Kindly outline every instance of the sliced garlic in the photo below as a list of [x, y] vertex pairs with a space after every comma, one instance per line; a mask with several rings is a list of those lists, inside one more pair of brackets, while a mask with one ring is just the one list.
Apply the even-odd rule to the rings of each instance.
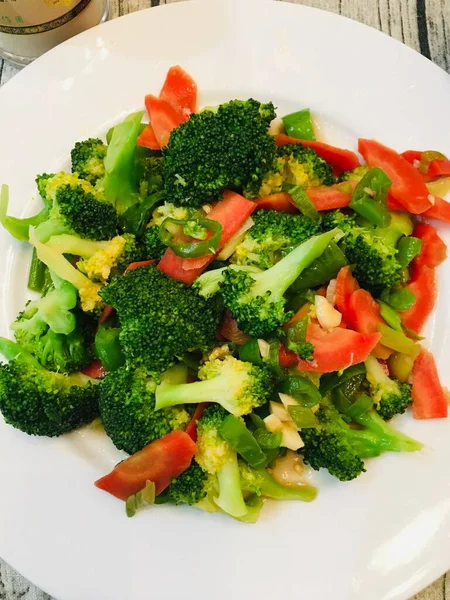
[[304, 445], [303, 441], [296, 427], [292, 421], [291, 422], [283, 423], [282, 434], [282, 439], [281, 446], [285, 447], [291, 450], [297, 450], [303, 447]]
[[282, 431], [283, 429], [283, 424], [279, 418], [274, 414], [271, 414], [264, 419], [265, 427], [266, 425], [267, 430], [273, 433], [277, 433]]
[[342, 318], [341, 313], [334, 308], [327, 299], [319, 295], [315, 295], [315, 302], [316, 316], [318, 320], [320, 325], [325, 329], [331, 329], [336, 327], [340, 325]]
[[278, 393], [279, 397], [281, 401], [286, 409], [287, 411], [289, 406], [298, 405], [298, 402], [292, 397], [288, 395], [283, 393]]
[[250, 216], [243, 224], [240, 228], [225, 245], [219, 253], [217, 258], [220, 260], [228, 260], [234, 252], [236, 248], [243, 240], [247, 231], [254, 225], [254, 221]]
[[274, 136], [278, 134], [281, 134], [285, 132], [283, 122], [281, 118], [277, 117], [271, 121], [268, 132], [269, 132], [269, 134]]
[[257, 342], [261, 357], [263, 360], [268, 358], [270, 353], [270, 344], [264, 340], [262, 339], [258, 339]]
[[326, 294], [326, 298], [329, 303], [334, 307], [336, 299], [336, 295], [337, 279], [331, 279], [327, 287]]
[[276, 416], [283, 422], [287, 422], [292, 421], [291, 418], [283, 404], [271, 401], [270, 404], [270, 412]]

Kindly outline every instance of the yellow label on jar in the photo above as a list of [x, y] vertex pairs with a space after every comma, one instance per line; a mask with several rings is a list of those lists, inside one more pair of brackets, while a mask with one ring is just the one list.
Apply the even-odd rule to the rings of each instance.
[[12, 34], [34, 34], [52, 30], [65, 24], [80, 14], [92, 0], [0, 0], [0, 32]]

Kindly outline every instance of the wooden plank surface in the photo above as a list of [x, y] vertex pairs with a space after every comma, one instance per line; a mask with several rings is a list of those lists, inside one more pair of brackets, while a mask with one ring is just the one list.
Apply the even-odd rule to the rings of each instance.
[[[450, 0], [280, 0], [317, 7], [346, 16], [381, 30], [420, 52], [450, 73]], [[50, 596], [42, 592], [15, 572], [5, 563], [0, 560], [0, 600], [51, 600]], [[181, 0], [110, 0], [110, 19], [144, 8], [180, 1]], [[450, 573], [449, 573], [410, 600], [450, 600]], [[5, 83], [18, 71], [15, 67], [0, 60], [0, 85]]]

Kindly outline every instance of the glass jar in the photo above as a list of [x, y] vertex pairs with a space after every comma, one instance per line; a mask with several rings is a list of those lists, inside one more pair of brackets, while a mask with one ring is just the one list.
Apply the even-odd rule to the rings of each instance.
[[108, 0], [0, 0], [0, 56], [18, 65], [25, 65], [55, 46], [75, 35], [106, 20], [108, 12]]

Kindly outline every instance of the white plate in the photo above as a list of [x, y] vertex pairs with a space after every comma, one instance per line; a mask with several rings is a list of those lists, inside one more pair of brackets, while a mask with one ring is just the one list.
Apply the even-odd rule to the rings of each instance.
[[[450, 567], [450, 479], [448, 461], [450, 450], [450, 421], [413, 422], [409, 417], [397, 421], [400, 428], [425, 442], [428, 449], [417, 455], [388, 455], [369, 463], [368, 473], [351, 483], [341, 483], [323, 474], [313, 477], [320, 487], [319, 499], [312, 504], [275, 504], [265, 507], [259, 524], [252, 526], [187, 508], [158, 507], [127, 520], [122, 503], [93, 487], [93, 481], [110, 469], [120, 455], [94, 434], [76, 434], [56, 440], [30, 438], [0, 423], [0, 554], [24, 575], [60, 600], [139, 600], [143, 598], [217, 600], [271, 599], [405, 600]], [[34, 174], [68, 166], [68, 152], [77, 139], [104, 132], [128, 112], [141, 108], [144, 94], [158, 91], [168, 67], [179, 62], [198, 80], [202, 104], [214, 104], [235, 97], [273, 100], [283, 112], [310, 105], [330, 141], [353, 147], [357, 136], [375, 137], [399, 149], [437, 149], [450, 155], [450, 78], [430, 62], [386, 36], [354, 22], [309, 8], [280, 3], [208, 1], [183, 3], [137, 13], [96, 28], [60, 46], [19, 74], [0, 91], [2, 134], [0, 150], [0, 181], [10, 183], [13, 213], [23, 216], [36, 209]], [[1, 308], [1, 335], [5, 333], [25, 299], [28, 251], [2, 232], [0, 236]], [[427, 332], [444, 380], [449, 385], [450, 323], [450, 266], [439, 268], [440, 300]], [[445, 238], [450, 242], [450, 229], [441, 227]]]

